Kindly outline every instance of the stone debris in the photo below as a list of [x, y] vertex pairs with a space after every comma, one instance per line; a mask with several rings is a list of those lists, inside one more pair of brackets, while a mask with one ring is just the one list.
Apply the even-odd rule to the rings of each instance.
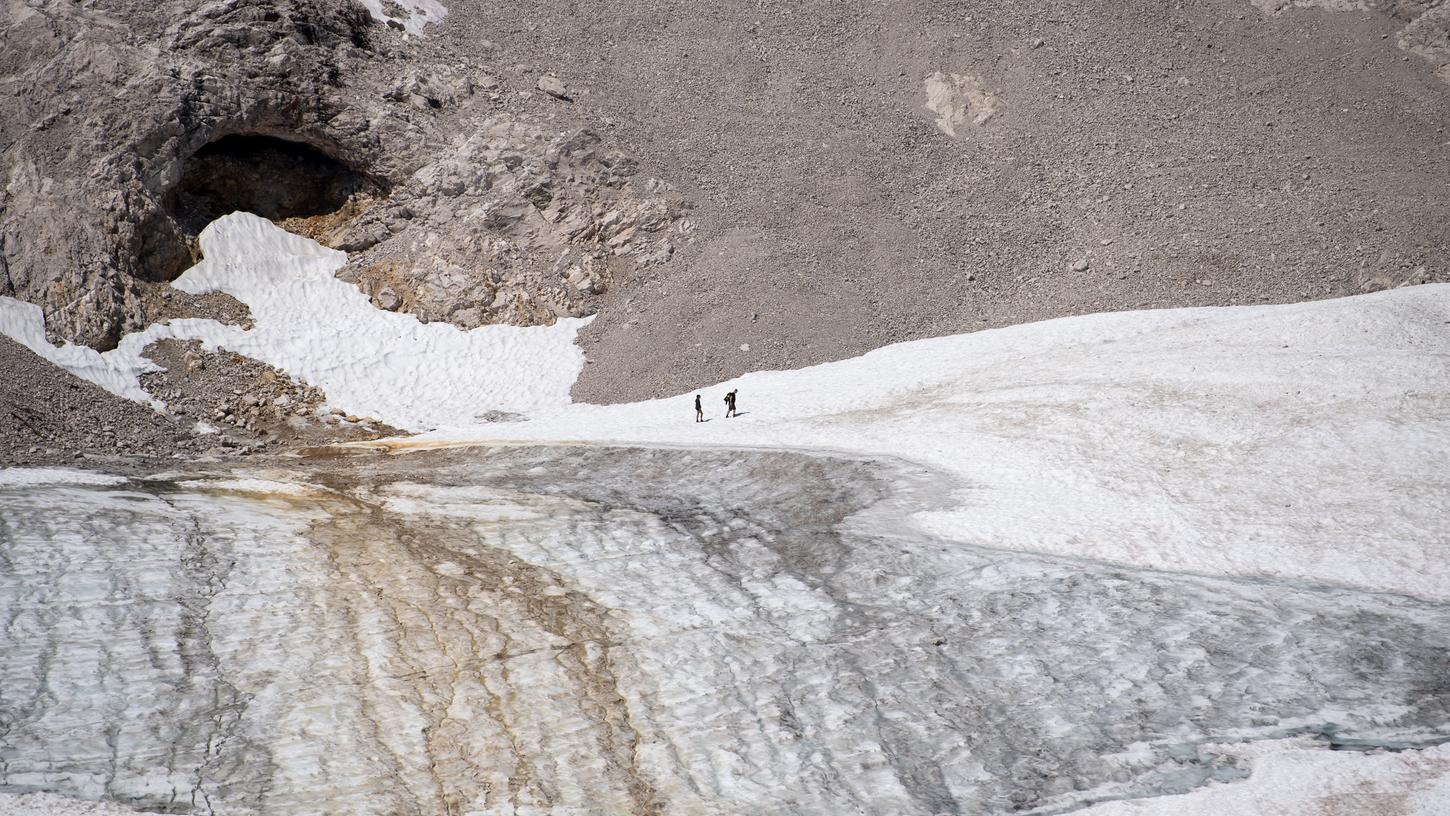
[[214, 444], [198, 437], [191, 423], [184, 418], [162, 416], [146, 406], [120, 398], [51, 364], [9, 338], [0, 336], [0, 441], [0, 466], [69, 463], [88, 457], [140, 456], [169, 458], [175, 455], [199, 456]]
[[563, 82], [553, 75], [546, 74], [537, 81], [536, 86], [539, 90], [555, 98], [566, 101], [572, 101], [572, 98]]
[[322, 409], [327, 397], [321, 390], [295, 381], [277, 369], [227, 351], [206, 352], [198, 341], [164, 340], [148, 346], [144, 354], [166, 370], [141, 376], [142, 385], [150, 394], [166, 403], [167, 411], [182, 421], [206, 420], [215, 424], [225, 440], [269, 450], [339, 441], [351, 441], [404, 433], [372, 418], [342, 417]]

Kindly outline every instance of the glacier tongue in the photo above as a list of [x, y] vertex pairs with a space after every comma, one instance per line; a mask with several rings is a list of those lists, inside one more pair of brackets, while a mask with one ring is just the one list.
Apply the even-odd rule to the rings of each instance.
[[1443, 604], [1348, 589], [1316, 589], [1267, 581], [1200, 578], [964, 546], [913, 530], [902, 514], [951, 495], [942, 475], [911, 466], [778, 452], [570, 448], [517, 448], [433, 452], [272, 471], [196, 473], [116, 484], [46, 479], [0, 491], [1, 681], [5, 730], [0, 788], [47, 790], [157, 810], [229, 813], [898, 813], [1061, 812], [1105, 800], [1165, 796], [1247, 776], [1256, 766], [1225, 745], [1297, 738], [1299, 747], [1423, 746], [1450, 739], [1443, 678], [1450, 674], [1450, 610]]

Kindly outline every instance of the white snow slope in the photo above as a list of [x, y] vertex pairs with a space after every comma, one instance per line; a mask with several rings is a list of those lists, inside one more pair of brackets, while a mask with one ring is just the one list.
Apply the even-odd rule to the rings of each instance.
[[[790, 372], [758, 372], [702, 391], [710, 423], [693, 423], [693, 396], [613, 407], [581, 405], [540, 421], [439, 430], [399, 445], [500, 439], [807, 448], [906, 458], [938, 468], [958, 481], [951, 506], [919, 513], [919, 522], [943, 537], [985, 547], [1042, 552], [1180, 572], [1272, 578], [1350, 586], [1450, 601], [1450, 299], [1450, 284], [1304, 304], [1103, 314], [895, 345], [853, 359]], [[739, 389], [741, 417], [723, 419], [722, 394]]]
[[[909, 459], [939, 469], [952, 483], [949, 503], [920, 511], [915, 521], [946, 539], [986, 547], [1043, 553], [1181, 572], [1348, 586], [1450, 602], [1450, 285], [1422, 286], [1345, 299], [1283, 306], [1212, 308], [1094, 315], [890, 346], [857, 358], [790, 372], [759, 372], [701, 391], [711, 422], [693, 423], [693, 394], [625, 406], [568, 405], [568, 390], [584, 360], [572, 341], [580, 321], [533, 329], [489, 327], [468, 332], [374, 309], [355, 288], [331, 278], [344, 257], [242, 213], [208, 226], [201, 239], [207, 259], [175, 283], [186, 291], [228, 291], [251, 307], [257, 326], [250, 332], [205, 321], [175, 321], [131, 337], [109, 355], [45, 345], [36, 314], [0, 298], [0, 329], [62, 365], [131, 398], [142, 346], [159, 336], [193, 337], [268, 362], [326, 390], [332, 405], [429, 434], [384, 444], [392, 449], [512, 441], [800, 448]], [[1290, 745], [1269, 761], [1255, 756], [1253, 779], [1173, 798], [1102, 806], [1102, 813], [1302, 813], [1334, 791], [1379, 790], [1389, 798], [1362, 812], [1450, 813], [1450, 757], [1443, 748], [1392, 755], [1326, 755]], [[528, 414], [531, 422], [480, 424], [474, 417], [489, 408]], [[742, 416], [725, 420], [721, 396], [738, 387]]]
[[160, 406], [139, 387], [138, 375], [157, 368], [140, 354], [149, 343], [168, 338], [201, 340], [207, 349], [224, 348], [275, 366], [327, 393], [329, 404], [409, 430], [472, 422], [478, 414], [492, 410], [524, 414], [548, 413], [569, 405], [569, 390], [583, 365], [583, 354], [572, 341], [584, 320], [562, 319], [550, 327], [486, 326], [467, 331], [442, 323], [423, 324], [412, 316], [377, 310], [357, 288], [332, 276], [346, 261], [345, 254], [282, 230], [262, 218], [237, 212], [212, 222], [199, 237], [205, 259], [171, 284], [190, 293], [225, 292], [248, 305], [256, 326], [250, 331], [209, 320], [173, 320], [124, 337], [117, 349], [103, 354], [81, 346], [54, 347], [46, 341], [40, 308], [11, 298], [0, 298], [0, 331], [51, 361], [124, 397]]

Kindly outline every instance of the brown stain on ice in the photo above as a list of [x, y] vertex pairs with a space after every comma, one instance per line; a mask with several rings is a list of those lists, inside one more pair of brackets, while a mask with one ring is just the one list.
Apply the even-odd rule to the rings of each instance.
[[310, 461], [333, 461], [354, 457], [454, 449], [487, 448], [554, 447], [585, 447], [599, 444], [588, 440], [524, 439], [434, 439], [387, 438], [374, 440], [339, 443], [302, 449], [298, 454], [304, 459]]
[[[333, 473], [323, 481], [342, 496], [330, 503], [330, 517], [311, 526], [308, 537], [324, 550], [335, 571], [331, 595], [348, 610], [352, 639], [359, 654], [378, 633], [362, 631], [370, 610], [387, 621], [389, 679], [407, 686], [406, 703], [425, 719], [426, 757], [394, 756], [389, 764], [413, 795], [422, 797], [419, 769], [425, 766], [430, 798], [448, 815], [479, 805], [550, 806], [560, 801], [559, 783], [573, 780], [575, 771], [544, 751], [547, 741], [531, 742], [526, 722], [529, 712], [518, 707], [542, 696], [567, 700], [593, 731], [608, 790], [595, 791], [596, 798], [637, 814], [663, 813], [663, 800], [636, 761], [642, 737], [636, 728], [615, 667], [622, 632], [613, 631], [610, 609], [571, 587], [558, 575], [488, 543], [485, 534], [490, 524], [394, 513], [356, 495], [353, 476]], [[513, 675], [513, 660], [548, 651], [566, 681], [563, 687], [540, 689]], [[362, 698], [372, 706], [399, 705], [369, 679]], [[480, 715], [502, 739], [484, 743], [468, 737], [481, 730]], [[506, 790], [496, 790], [487, 777], [497, 774], [501, 754], [506, 756]], [[373, 739], [385, 750], [389, 736], [378, 730]], [[412, 443], [404, 448], [449, 447]], [[472, 713], [461, 720], [454, 711]]]

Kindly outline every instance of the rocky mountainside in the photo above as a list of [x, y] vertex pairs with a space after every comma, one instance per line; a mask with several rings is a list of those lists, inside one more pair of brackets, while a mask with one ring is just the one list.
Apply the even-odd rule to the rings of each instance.
[[463, 43], [485, 35], [506, 52], [549, 66], [592, 90], [579, 104], [616, 124], [607, 132], [696, 198], [700, 237], [673, 260], [609, 294], [586, 345], [592, 360], [575, 394], [590, 401], [655, 396], [757, 369], [777, 369], [856, 354], [895, 341], [1078, 313], [1129, 308], [1299, 301], [1432, 280], [1450, 276], [1450, 83], [1447, 2], [1128, 1], [1064, 3], [1041, 0], [903, 0], [891, 3], [693, 4], [601, 0], [586, 16], [555, 0], [496, 5], [460, 0], [437, 36]]
[[245, 208], [351, 254], [341, 274], [383, 307], [468, 327], [498, 322], [528, 325], [599, 312], [584, 341], [591, 361], [574, 395], [599, 402], [661, 395], [754, 369], [798, 367], [901, 340], [1097, 310], [1313, 299], [1450, 277], [1450, 203], [1445, 194], [1450, 155], [1450, 3], [1253, 0], [1170, 3], [947, 2], [740, 4], [524, 2], [351, 2], [347, 0], [11, 0], [0, 10], [0, 142], [6, 179], [0, 202], [0, 292], [42, 305], [51, 336], [108, 349], [126, 332], [167, 317], [210, 314], [209, 306], [159, 291], [196, 258], [195, 233], [217, 214]]
[[569, 111], [568, 91], [531, 78], [505, 83], [490, 63], [442, 54], [348, 0], [221, 0], [217, 2], [8, 2], [0, 69], [9, 90], [0, 100], [0, 140], [5, 166], [0, 292], [42, 305], [52, 337], [109, 349], [122, 334], [174, 313], [160, 305], [159, 287], [196, 261], [196, 233], [213, 218], [238, 209], [256, 212], [353, 254], [348, 274], [382, 306], [468, 327], [494, 322], [533, 324], [589, 312], [614, 276], [669, 257], [684, 206], [664, 182], [641, 175], [636, 162], [608, 144]]

